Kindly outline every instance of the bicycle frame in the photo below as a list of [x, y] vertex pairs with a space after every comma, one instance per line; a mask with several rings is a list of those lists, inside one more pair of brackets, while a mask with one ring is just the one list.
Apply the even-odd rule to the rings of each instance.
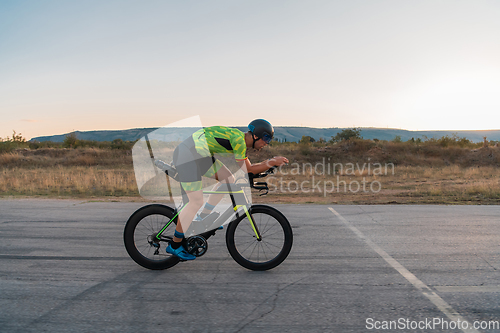
[[[257, 226], [248, 208], [248, 202], [244, 193], [243, 188], [235, 191], [231, 191], [231, 187], [236, 185], [234, 184], [226, 184], [227, 190], [221, 189], [223, 190], [218, 189], [214, 191], [203, 191], [204, 194], [229, 194], [231, 199], [232, 205], [221, 214], [214, 222], [221, 221], [225, 221], [230, 218], [232, 214], [236, 213], [236, 219], [240, 218], [238, 211], [241, 207], [242, 208], [249, 221], [258, 241], [261, 241], [261, 235]], [[172, 219], [166, 223], [164, 227], [160, 229], [156, 236], [157, 240], [165, 240], [170, 241], [172, 237], [167, 237], [166, 239], [162, 239], [162, 234], [175, 220], [186, 206], [188, 204], [184, 204], [176, 213]], [[243, 198], [244, 197], [247, 204], [241, 205], [237, 205], [235, 200], [234, 195], [236, 195]], [[206, 238], [207, 238], [215, 234], [216, 229], [200, 234]]]

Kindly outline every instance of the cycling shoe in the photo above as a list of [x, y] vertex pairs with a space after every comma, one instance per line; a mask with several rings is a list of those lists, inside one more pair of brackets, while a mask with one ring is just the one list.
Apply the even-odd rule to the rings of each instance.
[[168, 244], [170, 245], [166, 248], [166, 252], [168, 253], [176, 256], [182, 260], [187, 260], [185, 261], [197, 259], [195, 258], [197, 257], [193, 255], [187, 252], [187, 251], [182, 245], [178, 248], [176, 249], [172, 248], [171, 244]]

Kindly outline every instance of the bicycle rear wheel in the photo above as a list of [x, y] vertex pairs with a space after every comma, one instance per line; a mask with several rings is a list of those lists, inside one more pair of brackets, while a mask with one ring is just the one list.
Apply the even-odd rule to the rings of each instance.
[[246, 215], [237, 220], [231, 222], [228, 227], [226, 234], [226, 243], [229, 253], [236, 262], [247, 269], [259, 271], [272, 269], [282, 263], [289, 254], [292, 247], [293, 239], [292, 229], [286, 217], [277, 210], [271, 207], [262, 205], [254, 205], [250, 209], [253, 219], [257, 226], [261, 235], [261, 239], [259, 242]]
[[[162, 205], [152, 204], [141, 208], [132, 214], [126, 224], [124, 231], [124, 242], [126, 250], [132, 259], [138, 264], [146, 268], [155, 270], [166, 269], [176, 265], [179, 261], [178, 257], [166, 253], [166, 248], [169, 242], [164, 238], [158, 241], [156, 238], [157, 233], [174, 217], [175, 211], [170, 207]], [[175, 227], [175, 223], [171, 223], [163, 233], [173, 235]]]

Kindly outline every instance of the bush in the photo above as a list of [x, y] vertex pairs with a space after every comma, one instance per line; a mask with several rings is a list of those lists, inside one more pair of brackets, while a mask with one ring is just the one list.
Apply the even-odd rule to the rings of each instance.
[[401, 143], [403, 142], [401, 136], [397, 135], [396, 135], [394, 139], [393, 138], [392, 142], [397, 143]]
[[62, 147], [67, 148], [89, 148], [112, 149], [118, 149], [131, 150], [136, 141], [124, 141], [121, 139], [116, 139], [111, 142], [107, 141], [80, 140], [77, 137], [75, 132], [68, 134], [65, 138], [63, 144], [62, 142]]
[[300, 147], [299, 150], [302, 156], [307, 156], [311, 155], [313, 151], [312, 150], [310, 146], [311, 145], [304, 144], [302, 143], [298, 146]]
[[46, 141], [41, 142], [37, 141], [31, 141], [27, 143], [30, 149], [32, 149], [37, 150], [35, 149], [52, 148], [62, 148], [63, 144], [63, 143], [58, 142]]
[[77, 142], [79, 141], [75, 132], [73, 132], [67, 135], [66, 136], [63, 142], [63, 147], [68, 148], [76, 148]]
[[452, 147], [467, 148], [477, 148], [483, 145], [480, 143], [474, 143], [464, 137], [462, 138], [458, 137], [455, 133], [451, 136], [446, 135], [438, 139], [433, 138], [424, 140], [424, 144], [428, 146], [438, 146], [444, 148]]
[[344, 129], [331, 138], [330, 142], [334, 143], [338, 143], [338, 142], [356, 139], [362, 139], [361, 134], [361, 129], [359, 128], [347, 128], [349, 129]]
[[310, 136], [306, 136], [304, 135], [299, 142], [299, 143], [303, 144], [314, 143], [316, 140]]
[[0, 153], [9, 152], [13, 151], [14, 149], [21, 148], [27, 148], [28, 144], [26, 143], [26, 139], [21, 135], [23, 134], [17, 134], [14, 130], [13, 133], [12, 138], [7, 137], [6, 139], [0, 138]]

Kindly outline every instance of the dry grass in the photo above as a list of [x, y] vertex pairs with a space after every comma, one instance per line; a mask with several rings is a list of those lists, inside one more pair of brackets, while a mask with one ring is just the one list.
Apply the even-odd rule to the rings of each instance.
[[5, 195], [25, 195], [30, 196], [34, 195], [63, 196], [134, 196], [138, 195], [133, 170], [102, 169], [95, 167], [73, 167], [58, 166], [51, 168], [38, 168], [28, 169], [22, 168], [4, 169], [0, 171], [0, 192]]
[[132, 159], [130, 151], [122, 150], [100, 149], [95, 148], [77, 149], [66, 149], [45, 148], [36, 150], [24, 149], [19, 149], [9, 153], [0, 154], [0, 168], [24, 168], [28, 169], [41, 168], [48, 168], [60, 166], [97, 166], [123, 169], [124, 168], [132, 168]]
[[131, 155], [130, 151], [92, 148], [82, 149], [63, 149], [45, 148], [35, 150], [19, 149], [9, 153], [0, 154], [0, 194], [5, 195], [22, 195], [31, 196], [35, 195], [54, 196], [138, 196], [133, 170]]
[[[276, 155], [287, 156], [293, 164], [267, 180], [274, 191], [266, 197], [254, 197], [255, 202], [337, 203], [377, 204], [382, 203], [431, 203], [446, 204], [455, 203], [466, 204], [471, 203], [500, 204], [500, 173], [499, 164], [500, 152], [496, 147], [476, 150], [453, 148], [419, 147], [389, 144], [383, 145], [364, 141], [358, 144], [346, 143], [342, 145], [317, 147], [304, 145], [286, 145], [272, 146], [262, 152], [249, 152], [250, 161], [257, 162]], [[76, 197], [95, 197], [114, 196], [138, 197], [130, 151], [98, 149], [50, 149], [16, 150], [10, 153], [0, 154], [0, 195]], [[323, 174], [314, 171], [314, 165], [324, 163], [340, 163], [343, 167]], [[371, 164], [371, 169], [347, 169], [348, 163]], [[382, 166], [389, 165], [387, 172], [377, 173], [373, 171], [377, 163]], [[370, 184], [376, 184], [375, 188], [370, 189]]]
[[[290, 175], [288, 169], [283, 174], [278, 173], [268, 181], [274, 191], [271, 201], [276, 199], [280, 202], [343, 203], [373, 204], [390, 203], [413, 203], [458, 204], [496, 204], [500, 203], [500, 169], [495, 167], [463, 168], [455, 165], [446, 167], [424, 167], [396, 166], [393, 173], [378, 175], [368, 174], [366, 170], [349, 175], [345, 173], [339, 173], [335, 175], [320, 175], [307, 173], [296, 175]], [[256, 198], [256, 202], [262, 202], [267, 199]]]

